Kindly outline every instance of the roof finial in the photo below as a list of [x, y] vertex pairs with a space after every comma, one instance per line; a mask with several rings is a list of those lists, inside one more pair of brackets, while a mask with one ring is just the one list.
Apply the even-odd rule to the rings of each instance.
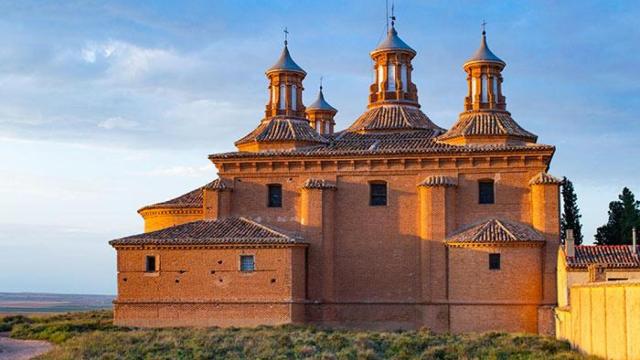
[[482, 31], [482, 35], [485, 36], [486, 36], [486, 25], [487, 23], [484, 19], [481, 25]]
[[391, 18], [390, 16], [391, 22], [391, 28], [394, 29], [394, 26], [396, 18], [394, 14], [394, 9], [395, 1], [392, 0], [391, 13]]
[[284, 42], [285, 48], [288, 44], [288, 33], [289, 33], [287, 29], [287, 27], [285, 27], [283, 31], [284, 35]]
[[322, 92], [323, 88], [323, 76], [321, 76], [320, 79], [320, 92]]

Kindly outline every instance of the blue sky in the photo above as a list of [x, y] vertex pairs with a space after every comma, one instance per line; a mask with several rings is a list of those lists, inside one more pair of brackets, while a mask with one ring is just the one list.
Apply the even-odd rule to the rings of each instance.
[[[289, 27], [291, 55], [308, 72], [304, 99], [307, 104], [314, 99], [320, 76], [324, 76], [326, 99], [338, 109], [337, 128], [345, 128], [365, 109], [371, 76], [370, 52], [385, 34], [384, 1], [269, 1], [136, 2], [130, 1], [0, 2], [0, 151], [0, 291], [41, 291], [79, 293], [115, 293], [115, 253], [107, 244], [107, 240], [141, 231], [143, 223], [136, 211], [139, 207], [184, 193], [215, 178], [215, 170], [205, 157], [209, 153], [233, 150], [232, 143], [254, 127], [261, 118], [267, 98], [265, 71], [278, 57], [282, 44], [282, 27]], [[461, 65], [479, 45], [481, 21], [486, 18], [489, 43], [493, 51], [506, 62], [504, 90], [511, 115], [525, 128], [539, 135], [539, 142], [558, 146], [551, 173], [573, 179], [578, 194], [587, 241], [591, 241], [595, 228], [606, 221], [607, 204], [627, 185], [640, 196], [640, 120], [640, 77], [637, 70], [640, 63], [640, 8], [635, 1], [395, 1], [398, 34], [417, 51], [413, 76], [424, 112], [441, 127], [450, 127], [462, 109], [466, 85]]]

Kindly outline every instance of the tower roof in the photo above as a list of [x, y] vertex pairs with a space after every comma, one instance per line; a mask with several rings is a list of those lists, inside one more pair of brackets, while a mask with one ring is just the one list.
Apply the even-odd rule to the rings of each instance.
[[494, 54], [489, 48], [487, 44], [486, 37], [486, 31], [482, 31], [482, 37], [480, 46], [473, 55], [472, 57], [465, 62], [465, 65], [470, 63], [480, 61], [501, 63], [499, 64], [505, 65], [506, 63]]
[[501, 136], [521, 140], [525, 142], [536, 142], [538, 136], [525, 130], [505, 111], [469, 111], [461, 113], [458, 120], [444, 135], [440, 136], [439, 140], [444, 140], [462, 137], [486, 137]]
[[398, 35], [396, 30], [394, 26], [392, 25], [388, 32], [386, 38], [370, 53], [372, 54], [383, 51], [392, 51], [396, 50], [409, 52], [416, 55], [416, 51], [403, 41]]
[[438, 133], [444, 132], [444, 130], [432, 122], [418, 107], [414, 106], [395, 104], [385, 104], [385, 105], [374, 107], [369, 109], [356, 120], [347, 130], [351, 132], [372, 131], [425, 130], [434, 130]]
[[337, 109], [336, 109], [329, 104], [324, 98], [322, 86], [321, 86], [319, 91], [318, 96], [315, 101], [306, 107], [307, 110], [319, 110], [332, 111], [337, 112]]
[[300, 66], [295, 63], [290, 54], [286, 43], [279, 58], [275, 64], [269, 68], [266, 72], [267, 74], [271, 72], [278, 71], [283, 71], [298, 72], [303, 74], [307, 74]]

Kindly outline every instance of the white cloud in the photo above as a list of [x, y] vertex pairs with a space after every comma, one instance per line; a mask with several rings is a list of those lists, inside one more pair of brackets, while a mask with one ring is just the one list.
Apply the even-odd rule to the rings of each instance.
[[100, 121], [97, 125], [98, 127], [103, 128], [108, 130], [119, 129], [126, 130], [130, 130], [138, 128], [140, 124], [138, 122], [120, 117], [113, 117]]

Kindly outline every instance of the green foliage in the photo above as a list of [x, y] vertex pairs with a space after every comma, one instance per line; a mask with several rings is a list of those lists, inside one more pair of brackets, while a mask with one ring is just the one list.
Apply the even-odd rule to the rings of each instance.
[[47, 340], [60, 344], [53, 351], [40, 357], [40, 359], [251, 359], [400, 359], [584, 359], [587, 358], [571, 350], [567, 342], [534, 335], [495, 333], [457, 335], [432, 333], [427, 330], [386, 332], [326, 329], [309, 326], [296, 326], [290, 325], [273, 327], [263, 326], [255, 328], [218, 328], [198, 329], [184, 328], [162, 329], [142, 329], [120, 328], [112, 325], [111, 313], [107, 311], [97, 311], [21, 320], [13, 327], [12, 337]]
[[12, 316], [7, 316], [0, 319], [0, 332], [4, 332], [11, 331], [14, 326], [20, 324], [30, 323], [34, 321], [33, 320], [25, 316], [21, 315], [14, 315]]
[[598, 228], [595, 237], [597, 245], [610, 245], [631, 244], [632, 240], [632, 228], [640, 229], [640, 201], [636, 201], [634, 195], [629, 189], [624, 187], [618, 201], [609, 202], [609, 218], [607, 224]]
[[573, 229], [575, 242], [575, 245], [579, 245], [583, 242], [582, 227], [580, 220], [581, 216], [579, 208], [577, 204], [577, 197], [572, 182], [564, 176], [562, 183], [562, 191], [561, 189], [563, 209], [561, 219], [561, 239], [564, 243], [567, 229]]

